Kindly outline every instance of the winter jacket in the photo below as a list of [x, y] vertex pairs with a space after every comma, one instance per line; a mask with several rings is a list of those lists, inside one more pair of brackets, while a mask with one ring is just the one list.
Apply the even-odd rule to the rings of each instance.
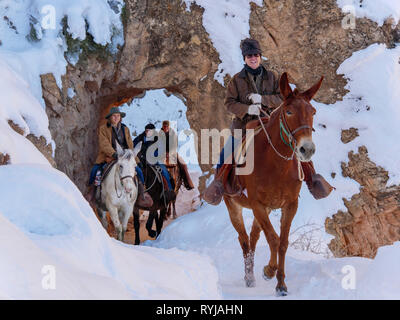
[[279, 83], [279, 79], [276, 74], [262, 66], [262, 73], [261, 92], [256, 92], [258, 91], [254, 84], [251, 81], [248, 74], [244, 68], [238, 73], [233, 76], [227, 88], [225, 100], [225, 105], [228, 111], [232, 113], [234, 117], [231, 129], [240, 129], [244, 130], [247, 122], [256, 118], [256, 116], [247, 115], [248, 107], [253, 103], [248, 99], [248, 95], [252, 93], [259, 93], [262, 97], [262, 106], [264, 111], [269, 112], [279, 106], [283, 100], [280, 94]]
[[[113, 129], [110, 123], [109, 122], [99, 127], [99, 150], [98, 155], [96, 159], [96, 165], [104, 162], [108, 162], [112, 161], [112, 157], [116, 150], [113, 146]], [[129, 149], [133, 149], [133, 143], [130, 132], [127, 126], [121, 123], [121, 128], [123, 131], [127, 145]]]

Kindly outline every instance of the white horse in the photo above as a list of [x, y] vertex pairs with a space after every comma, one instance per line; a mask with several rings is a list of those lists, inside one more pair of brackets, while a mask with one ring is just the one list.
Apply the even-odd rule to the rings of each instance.
[[123, 241], [129, 219], [133, 214], [133, 210], [138, 194], [138, 189], [135, 177], [136, 173], [135, 169], [137, 164], [135, 158], [141, 147], [141, 142], [136, 146], [133, 151], [130, 149], [123, 150], [117, 142], [117, 147], [118, 161], [111, 169], [107, 176], [101, 183], [101, 200], [97, 207], [98, 213], [103, 227], [107, 230], [108, 225], [106, 216], [106, 212], [108, 211], [117, 233], [117, 239]]

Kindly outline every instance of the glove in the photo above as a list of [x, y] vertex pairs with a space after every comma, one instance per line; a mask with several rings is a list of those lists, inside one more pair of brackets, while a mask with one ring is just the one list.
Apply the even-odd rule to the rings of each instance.
[[248, 113], [250, 115], [260, 115], [260, 111], [261, 105], [259, 104], [253, 104], [249, 106], [247, 114]]
[[254, 93], [252, 93], [248, 95], [248, 99], [254, 104], [261, 104], [262, 97], [261, 96], [261, 95]]

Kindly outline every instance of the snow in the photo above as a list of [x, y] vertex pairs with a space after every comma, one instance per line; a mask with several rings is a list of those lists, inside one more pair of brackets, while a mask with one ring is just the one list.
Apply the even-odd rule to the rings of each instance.
[[[0, 271], [3, 276], [0, 281], [0, 293], [8, 298], [17, 299], [217, 299], [221, 298], [217, 282], [217, 273], [209, 258], [205, 256], [176, 249], [160, 249], [127, 245], [109, 238], [89, 206], [73, 183], [62, 173], [48, 166], [38, 165], [10, 165], [0, 167], [0, 233], [1, 237], [0, 252], [1, 259], [0, 264]], [[43, 266], [54, 266], [56, 273], [56, 290], [47, 290], [41, 287], [46, 275], [42, 273]]]
[[[289, 247], [286, 260], [286, 282], [289, 292], [288, 297], [279, 299], [398, 299], [400, 295], [400, 242], [393, 245], [380, 248], [375, 259], [357, 258], [326, 259], [319, 255], [297, 250]], [[242, 251], [238, 241], [236, 232], [231, 224], [226, 207], [223, 202], [217, 207], [206, 205], [197, 211], [178, 218], [165, 229], [157, 240], [144, 242], [147, 246], [170, 249], [174, 248], [209, 256], [218, 270], [219, 282], [224, 299], [276, 299], [275, 294], [276, 279], [266, 282], [262, 277], [262, 271], [269, 259], [269, 248], [263, 234], [258, 242], [255, 257], [255, 275], [257, 284], [255, 288], [247, 288], [243, 279], [244, 275], [244, 267]], [[349, 275], [348, 267], [355, 272], [355, 290], [342, 285]], [[244, 219], [247, 231], [249, 234], [253, 218], [252, 213], [245, 208], [244, 213]], [[279, 224], [279, 218], [272, 215], [271, 219], [276, 231]]]
[[[104, 0], [42, 0], [24, 1], [2, 0], [0, 4], [0, 32], [1, 36], [0, 57], [0, 71], [2, 75], [0, 92], [2, 99], [0, 105], [0, 133], [9, 139], [0, 140], [0, 152], [10, 154], [12, 163], [28, 162], [33, 163], [48, 163], [46, 159], [37, 151], [29, 141], [18, 136], [6, 123], [10, 119], [23, 129], [26, 135], [32, 134], [38, 137], [43, 136], [48, 143], [53, 143], [48, 127], [48, 120], [44, 110], [45, 106], [42, 94], [40, 75], [49, 73], [53, 74], [61, 89], [61, 76], [65, 74], [67, 62], [64, 57], [67, 47], [62, 31], [61, 21], [66, 15], [68, 22], [68, 32], [74, 37], [82, 40], [86, 38], [85, 20], [88, 26], [88, 32], [92, 35], [95, 42], [104, 45], [110, 42], [113, 51], [119, 45], [123, 44], [122, 32], [123, 26], [120, 18], [120, 14], [123, 2], [119, 0], [108, 1]], [[36, 36], [32, 36], [31, 30], [35, 30]]]
[[394, 24], [398, 23], [400, 19], [400, 2], [396, 0], [337, 0], [337, 5], [345, 11], [343, 12], [352, 12], [357, 17], [361, 18], [365, 17], [376, 22], [380, 26], [382, 26], [385, 20], [390, 17], [394, 19]]
[[0, 73], [3, 75], [0, 78], [0, 96], [2, 97], [0, 105], [0, 134], [2, 138], [0, 140], [0, 153], [9, 153], [12, 163], [30, 162], [35, 163], [48, 164], [47, 160], [31, 142], [16, 132], [9, 126], [8, 121], [10, 120], [20, 127], [24, 132], [25, 136], [33, 132], [40, 136], [44, 136], [47, 141], [51, 140], [51, 136], [48, 130], [48, 120], [44, 110], [38, 101], [34, 98], [29, 89], [28, 83], [10, 68], [5, 62], [0, 59]]
[[74, 89], [72, 88], [68, 88], [68, 89], [67, 93], [69, 98], [71, 98], [71, 99], [75, 97], [76, 93]]
[[260, 6], [264, 5], [261, 0], [256, 0], [252, 1], [246, 0], [238, 0], [234, 1], [224, 0], [220, 1], [206, 0], [184, 0], [188, 11], [193, 2], [205, 9], [203, 15], [203, 24], [206, 30], [209, 34], [212, 42], [219, 54], [221, 62], [213, 78], [224, 86], [224, 78], [228, 73], [231, 77], [242, 68], [244, 63], [240, 48], [240, 42], [249, 36], [250, 1]]

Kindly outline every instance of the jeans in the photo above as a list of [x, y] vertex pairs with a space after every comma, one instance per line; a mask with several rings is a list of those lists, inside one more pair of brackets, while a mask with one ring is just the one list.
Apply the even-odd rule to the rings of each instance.
[[[234, 150], [237, 148], [238, 144], [240, 141], [239, 139], [235, 139], [232, 135], [230, 140], [228, 137], [226, 144], [225, 145], [222, 149], [220, 154], [220, 158], [216, 168], [219, 170], [231, 154], [233, 154]], [[225, 152], [226, 150], [226, 154]]]
[[165, 178], [167, 182], [169, 190], [173, 190], [170, 179], [170, 176], [168, 171], [165, 165], [163, 164], [157, 163], [157, 164], [162, 170], [162, 174]]
[[[89, 185], [93, 184], [94, 180], [95, 180], [96, 174], [98, 170], [103, 171], [107, 163], [105, 162], [102, 163], [94, 165], [91, 171], [89, 181]], [[136, 169], [136, 173], [140, 181], [144, 184], [144, 176], [142, 171], [140, 167], [138, 166], [136, 166], [135, 171]]]
[[144, 182], [144, 176], [142, 171], [140, 167], [138, 166], [135, 167], [136, 173], [140, 181], [144, 184], [145, 180]]

